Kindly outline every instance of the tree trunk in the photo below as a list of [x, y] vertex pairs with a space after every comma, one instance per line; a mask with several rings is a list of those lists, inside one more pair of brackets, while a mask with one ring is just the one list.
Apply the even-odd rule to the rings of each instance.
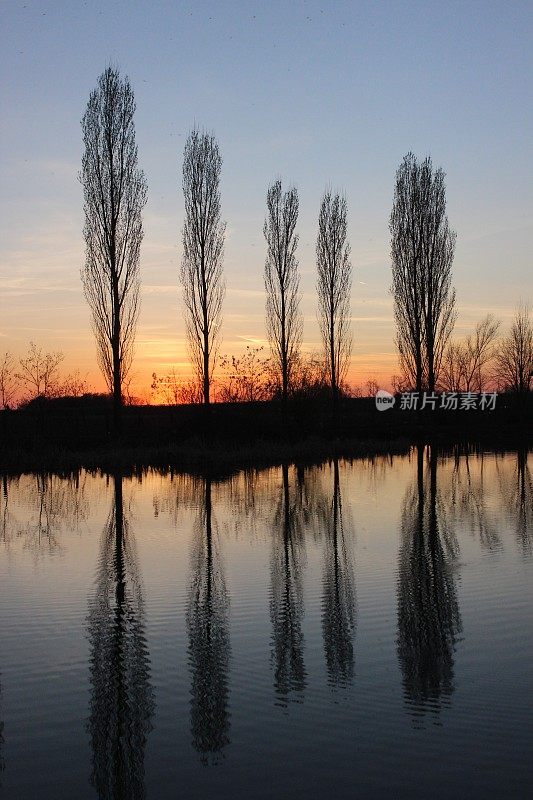
[[332, 310], [330, 320], [330, 351], [331, 373], [331, 385], [333, 402], [336, 406], [338, 396], [337, 375], [335, 353], [335, 340], [334, 317]]
[[[211, 478], [205, 479], [205, 494], [204, 498], [205, 502], [206, 538], [206, 577], [207, 587], [206, 598], [209, 610], [211, 609], [213, 592], [212, 588], [213, 578], [213, 552], [212, 529], [212, 507]], [[207, 631], [210, 632], [210, 625]]]
[[[429, 392], [434, 392], [435, 388], [435, 368], [434, 364], [435, 354], [435, 336], [433, 315], [430, 311], [427, 322], [427, 351], [428, 373], [428, 388]], [[433, 302], [432, 297], [429, 297], [429, 303]]]
[[112, 349], [113, 365], [113, 418], [114, 432], [120, 435], [122, 426], [122, 394], [121, 375], [120, 352], [120, 320], [119, 305], [118, 282], [115, 278], [113, 282], [113, 304], [114, 308], [113, 331]]
[[421, 393], [422, 387], [422, 359], [421, 348], [419, 344], [416, 350], [415, 361], [416, 359], [416, 391]]
[[209, 344], [207, 330], [205, 328], [204, 337], [203, 360], [203, 369], [204, 373], [203, 378], [203, 385], [204, 405], [210, 405], [210, 391], [209, 368]]
[[114, 474], [115, 514], [115, 533], [116, 537], [115, 546], [115, 567], [116, 589], [116, 599], [119, 604], [124, 601], [125, 589], [124, 541], [123, 499], [122, 482], [122, 476]]
[[281, 344], [282, 376], [282, 400], [285, 405], [288, 397], [288, 359], [287, 352], [286, 329], [285, 299], [284, 294], [285, 288], [282, 289], [281, 304]]
[[200, 247], [201, 247], [201, 269], [202, 291], [203, 338], [203, 387], [204, 405], [210, 405], [210, 390], [209, 367], [209, 329], [208, 306], [208, 289], [206, 277], [205, 254], [205, 244], [202, 240]]

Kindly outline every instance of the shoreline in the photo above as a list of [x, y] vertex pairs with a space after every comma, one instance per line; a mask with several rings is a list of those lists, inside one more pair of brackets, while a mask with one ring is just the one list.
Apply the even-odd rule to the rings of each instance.
[[333, 458], [368, 458], [386, 455], [404, 455], [416, 444], [432, 445], [443, 451], [458, 447], [498, 451], [516, 451], [533, 447], [533, 395], [519, 400], [507, 397], [495, 411], [459, 412], [409, 412], [392, 409], [385, 412], [377, 411], [373, 399], [344, 399], [334, 416], [330, 404], [315, 401], [295, 402], [285, 409], [275, 403], [214, 404], [207, 409], [201, 406], [125, 406], [123, 431], [120, 437], [112, 435], [110, 407], [82, 401], [49, 402], [31, 408], [0, 412], [0, 474], [42, 471], [115, 470], [134, 472], [152, 467], [197, 473], [226, 474], [244, 469], [265, 468], [289, 462], [318, 463]]

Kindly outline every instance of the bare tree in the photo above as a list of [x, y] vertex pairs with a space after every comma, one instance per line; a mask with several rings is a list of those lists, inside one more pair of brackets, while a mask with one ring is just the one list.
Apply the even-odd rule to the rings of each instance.
[[99, 78], [97, 88], [91, 93], [82, 122], [84, 148], [80, 178], [84, 193], [86, 259], [82, 274], [84, 293], [91, 309], [99, 364], [113, 399], [115, 428], [119, 430], [125, 382], [131, 366], [139, 305], [139, 257], [143, 233], [141, 213], [146, 201], [147, 187], [143, 172], [139, 169], [134, 123], [135, 104], [133, 91], [127, 77], [122, 80], [117, 69], [108, 66]]
[[183, 169], [183, 187], [185, 203], [185, 222], [183, 228], [183, 258], [181, 268], [181, 277], [186, 313], [187, 336], [190, 354], [199, 382], [203, 389], [203, 400], [206, 405], [210, 403], [210, 388], [217, 357], [222, 317], [222, 307], [225, 291], [222, 269], [225, 223], [221, 221], [219, 184], [222, 161], [214, 135], [193, 130], [188, 136], [185, 147]]
[[247, 345], [244, 354], [240, 357], [224, 355], [220, 357], [220, 365], [225, 375], [225, 379], [220, 389], [219, 395], [223, 402], [251, 402], [271, 399], [274, 393], [274, 387], [273, 382], [270, 378], [271, 370], [271, 362], [269, 358], [261, 355], [264, 346], [252, 347]]
[[267, 245], [264, 279], [267, 297], [266, 302], [267, 332], [273, 356], [278, 372], [281, 385], [282, 399], [286, 402], [291, 386], [292, 372], [299, 353], [302, 334], [302, 321], [299, 311], [299, 287], [298, 262], [295, 255], [299, 237], [295, 232], [299, 209], [298, 194], [294, 186], [283, 194], [281, 180], [276, 180], [267, 190], [267, 215], [263, 230]]
[[181, 379], [174, 365], [167, 374], [158, 376], [155, 372], [152, 375], [151, 391], [153, 399], [158, 403], [169, 405], [192, 404], [198, 404], [202, 402], [202, 394], [197, 383], [194, 379], [185, 380]]
[[61, 390], [61, 395], [68, 397], [81, 397], [89, 391], [89, 387], [86, 379], [81, 376], [79, 370], [75, 370], [74, 373], [69, 373], [62, 383]]
[[15, 365], [13, 357], [9, 352], [5, 352], [0, 358], [0, 408], [5, 409], [10, 408], [16, 395], [17, 389], [17, 380], [15, 376]]
[[442, 391], [453, 392], [463, 391], [464, 383], [464, 377], [466, 370], [466, 349], [464, 343], [452, 341], [447, 345], [443, 360], [442, 368], [439, 383]]
[[390, 220], [394, 312], [397, 329], [396, 337], [401, 367], [407, 380], [419, 391], [424, 388], [434, 391], [438, 378], [444, 352], [455, 322], [455, 291], [451, 285], [451, 269], [455, 248], [456, 234], [450, 230], [445, 212], [445, 196], [444, 173], [440, 168], [434, 171], [430, 157], [419, 164], [413, 154], [408, 153], [397, 171], [394, 199]]
[[492, 314], [487, 314], [476, 326], [473, 334], [468, 335], [463, 342], [450, 342], [446, 348], [443, 360], [439, 384], [445, 391], [483, 391], [486, 386], [490, 371], [488, 366], [495, 354], [494, 343], [500, 324]]
[[350, 261], [350, 246], [347, 240], [347, 206], [346, 199], [338, 194], [333, 196], [330, 191], [326, 191], [322, 200], [319, 214], [317, 243], [316, 247], [317, 267], [318, 318], [333, 400], [338, 400], [339, 386], [346, 376], [351, 351], [352, 339], [349, 327], [350, 315], [350, 296], [352, 276], [352, 269]]
[[375, 378], [370, 378], [366, 381], [365, 385], [368, 397], [375, 397], [379, 389], [379, 384]]
[[[326, 365], [322, 355], [312, 352], [306, 354], [299, 352], [295, 357], [291, 366], [291, 377], [290, 386], [292, 395], [302, 397], [323, 396], [329, 391], [328, 376]], [[346, 392], [346, 383], [338, 388]]]
[[487, 314], [477, 325], [473, 335], [467, 337], [466, 342], [467, 361], [468, 367], [465, 378], [466, 392], [472, 387], [480, 392], [484, 389], [487, 378], [488, 366], [495, 354], [494, 344], [501, 323], [491, 314]]
[[496, 356], [496, 367], [498, 380], [506, 388], [516, 392], [524, 393], [531, 389], [533, 381], [533, 323], [531, 319], [528, 305], [522, 302], [518, 307], [510, 331], [501, 343]]
[[181, 381], [174, 365], [167, 374], [163, 376], [158, 376], [154, 371], [152, 374], [152, 380], [151, 387], [152, 397], [167, 405], [179, 405], [181, 401]]
[[46, 353], [30, 341], [30, 346], [26, 357], [19, 360], [20, 370], [15, 376], [26, 391], [28, 401], [39, 397], [48, 398], [58, 397], [62, 392], [62, 386], [59, 371], [59, 366], [65, 358], [62, 352], [52, 352]]

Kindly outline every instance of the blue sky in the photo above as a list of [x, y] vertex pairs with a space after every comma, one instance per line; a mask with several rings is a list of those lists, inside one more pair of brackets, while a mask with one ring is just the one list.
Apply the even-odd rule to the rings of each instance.
[[385, 378], [396, 371], [393, 338], [388, 226], [395, 171], [407, 150], [431, 157], [447, 174], [448, 219], [458, 235], [454, 274], [459, 306], [458, 336], [491, 309], [507, 324], [518, 299], [532, 299], [531, 260], [533, 232], [533, 80], [533, 4], [524, 2], [399, 3], [317, 2], [172, 2], [2, 2], [1, 75], [0, 349], [22, 354], [29, 340], [65, 352], [69, 369], [78, 366], [98, 383], [90, 324], [78, 274], [83, 261], [81, 188], [77, 179], [82, 150], [80, 122], [89, 93], [109, 61], [130, 77], [137, 100], [136, 128], [140, 163], [146, 174], [149, 189], [142, 260], [143, 291], [135, 370], [139, 387], [150, 372], [186, 362], [178, 283], [182, 216], [181, 165], [185, 136], [194, 123], [216, 133], [223, 159], [222, 206], [228, 229], [225, 262], [227, 291], [222, 352], [236, 353], [251, 341], [264, 341], [263, 267], [265, 250], [262, 232], [267, 184], [276, 177], [297, 185], [300, 196], [300, 258], [305, 349], [318, 348], [314, 295], [316, 221], [320, 197], [326, 185], [346, 191], [354, 277], [352, 300], [354, 327], [353, 380], [359, 383], [371, 374]]

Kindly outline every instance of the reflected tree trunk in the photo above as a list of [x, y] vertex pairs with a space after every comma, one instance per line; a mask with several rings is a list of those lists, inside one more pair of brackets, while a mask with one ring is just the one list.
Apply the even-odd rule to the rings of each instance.
[[132, 530], [124, 510], [122, 476], [114, 475], [114, 502], [101, 538], [95, 596], [91, 599], [88, 621], [90, 648], [90, 674], [91, 694], [90, 715], [88, 727], [92, 745], [92, 782], [100, 798], [108, 798], [130, 800], [145, 797], [144, 776], [144, 753], [154, 708], [154, 700], [149, 674], [150, 665], [144, 630], [144, 604]]
[[454, 688], [453, 669], [455, 642], [462, 628], [451, 562], [456, 554], [456, 543], [449, 531], [440, 527], [440, 517], [437, 482], [437, 456], [433, 449], [430, 453], [428, 475], [424, 469], [424, 449], [419, 447], [417, 453], [417, 474], [414, 488], [409, 488], [405, 495], [402, 514], [398, 577], [398, 655], [402, 672], [405, 699], [415, 719], [430, 711], [437, 713], [444, 702], [449, 700]]
[[209, 478], [202, 481], [203, 495], [199, 515], [195, 526], [192, 565], [192, 576], [187, 615], [187, 624], [189, 640], [189, 665], [191, 676], [191, 727], [192, 743], [204, 763], [216, 763], [225, 747], [229, 744], [230, 716], [228, 705], [229, 692], [228, 681], [230, 654], [229, 619], [229, 602], [212, 509], [212, 486]]
[[7, 476], [3, 474], [2, 479], [2, 494], [3, 498], [2, 517], [2, 542], [5, 543], [7, 542], [8, 517], [9, 516], [8, 505], [9, 497]]
[[306, 673], [304, 661], [304, 639], [302, 630], [303, 604], [303, 594], [301, 578], [302, 564], [305, 555], [303, 539], [298, 521], [298, 509], [295, 501], [291, 501], [288, 465], [283, 465], [282, 470], [282, 493], [275, 513], [273, 527], [273, 548], [271, 560], [271, 591], [270, 610], [273, 633], [272, 638], [272, 657], [274, 669], [274, 687], [277, 698], [281, 703], [285, 704], [296, 695], [301, 697], [306, 685]]
[[355, 584], [350, 547], [353, 532], [350, 525], [347, 532], [344, 524], [338, 460], [333, 461], [333, 496], [324, 525], [326, 540], [323, 579], [322, 619], [325, 655], [329, 684], [342, 686], [349, 684], [354, 677], [354, 657], [353, 640], [355, 632]]
[[533, 481], [528, 464], [528, 454], [526, 449], [518, 451], [516, 458], [515, 480], [516, 492], [516, 531], [517, 539], [522, 551], [523, 555], [527, 556], [531, 555], [532, 549], [533, 527]]

